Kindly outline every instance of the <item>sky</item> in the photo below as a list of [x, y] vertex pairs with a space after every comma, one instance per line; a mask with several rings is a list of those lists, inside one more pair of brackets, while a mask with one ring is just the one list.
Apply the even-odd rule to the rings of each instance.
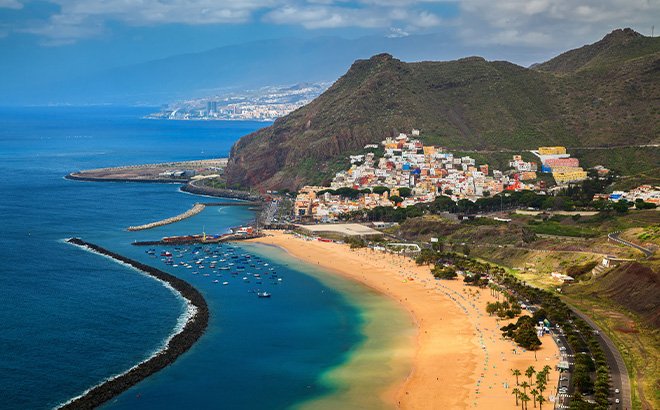
[[[0, 0], [0, 81], [12, 82], [16, 78], [45, 82], [75, 74], [134, 64], [173, 55], [200, 51], [257, 40], [292, 37], [336, 36], [346, 38], [369, 36], [396, 37], [435, 33], [441, 33], [446, 40], [468, 51], [477, 46], [488, 50], [490, 56], [524, 65], [537, 62], [540, 57], [550, 58], [560, 52], [596, 41], [615, 28], [630, 27], [645, 35], [651, 35], [651, 26], [660, 21], [660, 0], [304, 0]], [[528, 59], [521, 50], [533, 50]]]

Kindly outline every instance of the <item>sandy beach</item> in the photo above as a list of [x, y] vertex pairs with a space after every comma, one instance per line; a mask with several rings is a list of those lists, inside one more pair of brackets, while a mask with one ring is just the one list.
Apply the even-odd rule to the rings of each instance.
[[[438, 281], [433, 278], [428, 266], [418, 266], [409, 258], [366, 249], [351, 250], [348, 245], [308, 240], [278, 231], [268, 231], [266, 236], [252, 241], [277, 246], [287, 251], [291, 256], [361, 283], [393, 299], [411, 314], [417, 326], [412, 367], [408, 377], [392, 386], [384, 386], [380, 395], [394, 407], [405, 409], [456, 409], [479, 408], [516, 409], [515, 400], [511, 392], [517, 382], [510, 369], [519, 369], [523, 373], [531, 364], [540, 371], [546, 364], [553, 368], [546, 392], [546, 398], [556, 386], [558, 376], [554, 369], [559, 360], [559, 350], [549, 335], [541, 338], [543, 345], [536, 353], [522, 350], [511, 341], [502, 339], [499, 328], [507, 323], [487, 314], [485, 308], [487, 303], [496, 300], [488, 290], [465, 286], [461, 280]], [[519, 382], [528, 379], [523, 374]]]

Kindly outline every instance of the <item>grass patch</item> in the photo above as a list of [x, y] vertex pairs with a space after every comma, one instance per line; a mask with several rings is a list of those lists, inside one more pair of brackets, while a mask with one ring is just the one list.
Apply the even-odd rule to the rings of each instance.
[[599, 236], [600, 232], [591, 228], [562, 224], [556, 221], [549, 220], [547, 221], [529, 221], [528, 225], [533, 232], [537, 234], [547, 235], [562, 236], [588, 238]]

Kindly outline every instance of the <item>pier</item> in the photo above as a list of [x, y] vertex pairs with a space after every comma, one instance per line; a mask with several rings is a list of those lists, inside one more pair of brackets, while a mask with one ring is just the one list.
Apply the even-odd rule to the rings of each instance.
[[164, 238], [160, 240], [148, 241], [136, 241], [131, 244], [135, 246], [152, 246], [171, 245], [198, 244], [212, 244], [233, 241], [237, 241], [257, 238], [263, 236], [257, 233], [258, 234], [226, 234], [219, 237], [212, 237], [210, 236], [205, 238], [200, 235], [174, 237]]

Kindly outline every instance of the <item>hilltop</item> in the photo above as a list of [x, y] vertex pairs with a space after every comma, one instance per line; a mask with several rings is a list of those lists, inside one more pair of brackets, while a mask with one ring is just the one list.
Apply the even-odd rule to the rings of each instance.
[[[626, 147], [657, 143], [660, 132], [660, 38], [645, 37], [629, 29], [613, 31], [598, 42], [563, 54], [530, 69], [503, 61], [488, 61], [479, 57], [470, 57], [452, 61], [405, 63], [388, 54], [378, 54], [367, 60], [359, 60], [323, 94], [309, 104], [276, 121], [273, 125], [241, 138], [233, 147], [227, 173], [230, 185], [296, 189], [304, 184], [324, 182], [336, 171], [347, 166], [346, 155], [361, 152], [363, 146], [414, 128], [421, 128], [423, 142], [460, 150], [532, 149], [540, 145], [560, 144], [575, 148], [604, 147]], [[645, 149], [636, 158], [640, 165], [658, 163], [658, 149]], [[625, 150], [598, 154], [606, 163], [611, 157], [624, 164], [620, 157], [631, 153]]]

